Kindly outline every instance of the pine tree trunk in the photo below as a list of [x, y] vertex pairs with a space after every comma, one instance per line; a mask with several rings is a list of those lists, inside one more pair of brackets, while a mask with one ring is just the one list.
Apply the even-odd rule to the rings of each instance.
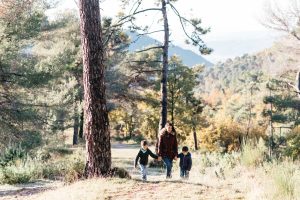
[[174, 94], [174, 90], [172, 90], [171, 93], [171, 119], [173, 126], [174, 124], [174, 117], [175, 105]]
[[80, 123], [79, 128], [79, 138], [81, 138], [82, 140], [83, 136], [83, 129], [84, 117], [83, 110], [80, 115], [80, 121], [79, 125]]
[[79, 120], [77, 112], [77, 102], [75, 102], [74, 109], [73, 124], [74, 122], [73, 127], [73, 145], [77, 145], [78, 143], [78, 136], [79, 124]]
[[65, 111], [63, 110], [59, 110], [57, 116], [58, 114], [58, 128], [62, 133], [63, 134], [64, 134], [65, 128], [65, 116], [66, 118], [65, 113]]
[[162, 129], [165, 125], [167, 121], [167, 86], [168, 66], [168, 58], [169, 38], [169, 29], [167, 13], [166, 6], [166, 1], [164, 0], [162, 0], [162, 11], [164, 22], [164, 38], [163, 57], [163, 64], [161, 82], [161, 111], [160, 124], [159, 129]]
[[83, 73], [84, 95], [84, 133], [86, 141], [87, 158], [85, 171], [87, 177], [106, 176], [110, 172], [111, 164], [111, 151], [109, 127], [108, 113], [106, 104], [105, 91], [104, 70], [105, 72], [104, 61], [104, 50], [102, 40], [99, 0], [80, 0], [79, 2], [81, 37], [83, 52]]

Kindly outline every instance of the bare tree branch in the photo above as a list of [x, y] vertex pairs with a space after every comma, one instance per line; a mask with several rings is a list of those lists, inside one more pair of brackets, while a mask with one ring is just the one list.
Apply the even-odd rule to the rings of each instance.
[[[121, 26], [126, 23], [131, 21], [135, 15], [143, 13], [149, 11], [161, 11], [161, 9], [159, 8], [149, 8], [147, 9], [142, 10], [138, 11], [135, 11], [135, 12], [124, 17], [120, 19], [117, 23], [112, 26], [113, 27]], [[127, 20], [128, 19], [130, 20]], [[127, 21], [124, 21], [125, 20]]]
[[[187, 38], [188, 38], [196, 45], [200, 47], [199, 50], [200, 50], [202, 54], [207, 54], [211, 53], [212, 49], [206, 47], [203, 40], [199, 37], [197, 37], [197, 40], [187, 33], [186, 26], [185, 28], [185, 23], [189, 23], [191, 25], [196, 29], [195, 25], [189, 20], [184, 17], [180, 15], [179, 11], [170, 3], [169, 4], [174, 12], [178, 17], [182, 27], [183, 31]], [[202, 50], [207, 50], [207, 52], [205, 51]], [[195, 34], [197, 34], [196, 31]]]
[[138, 34], [138, 36], [150, 35], [151, 34], [160, 32], [164, 32], [164, 30], [158, 30], [154, 31], [143, 33]]
[[163, 61], [159, 60], [148, 61], [140, 60], [142, 61], [138, 61], [132, 60], [134, 61], [128, 61], [124, 63], [129, 63], [133, 62], [134, 63], [160, 63]]
[[140, 53], [154, 49], [161, 49], [164, 47], [162, 46], [153, 46], [155, 47], [151, 47], [141, 50], [134, 52], [136, 53]]
[[294, 37], [295, 39], [300, 40], [300, 35], [299, 31], [300, 27], [300, 13], [299, 0], [293, 0], [290, 4], [289, 9], [284, 10], [283, 8], [279, 8], [279, 6], [273, 0], [273, 7], [270, 1], [267, 5], [266, 4], [265, 11], [266, 15], [264, 20], [260, 22], [262, 23], [261, 24], [270, 29], [273, 29], [279, 31], [285, 32]]

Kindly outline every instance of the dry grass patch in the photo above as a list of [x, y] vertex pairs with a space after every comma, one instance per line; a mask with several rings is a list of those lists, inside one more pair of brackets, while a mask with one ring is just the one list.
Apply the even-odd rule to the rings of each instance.
[[227, 190], [221, 187], [210, 187], [200, 184], [190, 182], [174, 181], [154, 181], [145, 183], [137, 180], [115, 179], [94, 179], [90, 180], [82, 181], [54, 190], [35, 195], [30, 197], [22, 198], [24, 200], [59, 200], [63, 199], [74, 200], [100, 200], [104, 199], [129, 200], [150, 199], [148, 200], [161, 199], [212, 199], [244, 199], [242, 193], [232, 190]]

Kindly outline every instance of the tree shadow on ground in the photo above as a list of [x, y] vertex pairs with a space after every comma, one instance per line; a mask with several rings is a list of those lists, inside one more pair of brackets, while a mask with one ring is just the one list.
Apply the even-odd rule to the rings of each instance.
[[27, 184], [20, 184], [12, 186], [15, 188], [7, 189], [0, 189], [0, 197], [19, 196], [28, 196], [36, 194], [43, 192], [47, 190], [55, 189], [57, 187], [55, 186], [49, 186], [49, 181], [42, 181], [35, 182]]
[[141, 183], [150, 184], [158, 184], [163, 183], [176, 184], [180, 183], [181, 184], [185, 184], [197, 186], [202, 186], [208, 188], [212, 187], [210, 186], [199, 183], [187, 182], [189, 181], [183, 180], [170, 180], [154, 181], [149, 181], [145, 182], [139, 179], [135, 178], [131, 179], [133, 180]]

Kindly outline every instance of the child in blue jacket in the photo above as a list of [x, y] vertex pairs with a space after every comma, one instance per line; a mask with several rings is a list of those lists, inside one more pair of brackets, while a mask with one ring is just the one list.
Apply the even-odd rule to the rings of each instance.
[[189, 150], [187, 146], [184, 146], [182, 149], [182, 151], [179, 155], [178, 153], [178, 158], [180, 158], [179, 167], [180, 165], [180, 177], [183, 178], [188, 179], [189, 177], [189, 173], [191, 169], [192, 165], [192, 161], [191, 152], [190, 154]]

